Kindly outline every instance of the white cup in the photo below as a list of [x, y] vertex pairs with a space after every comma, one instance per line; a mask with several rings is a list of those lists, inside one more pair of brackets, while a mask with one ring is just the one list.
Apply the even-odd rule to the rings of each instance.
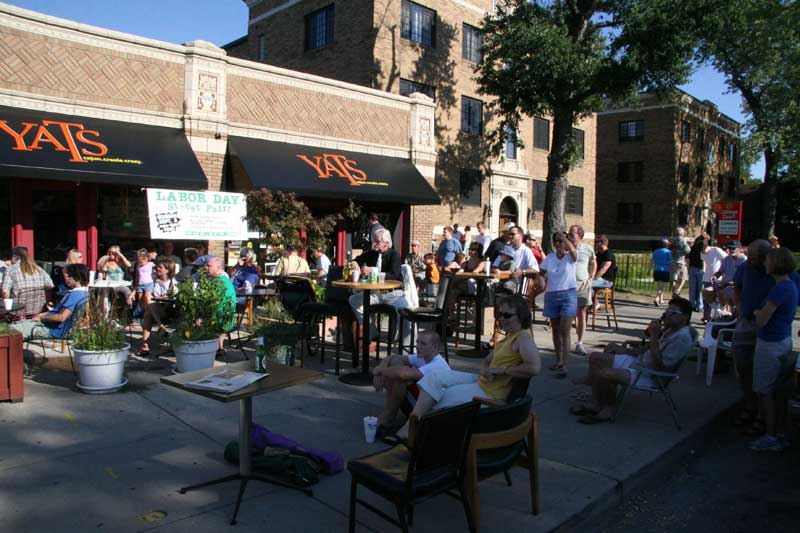
[[352, 281], [355, 283], [359, 281], [360, 275], [360, 270], [356, 269], [355, 268], [352, 272]]
[[377, 417], [372, 416], [368, 416], [363, 418], [365, 437], [367, 443], [374, 443], [378, 424]]
[[386, 279], [386, 273], [378, 273], [377, 276], [377, 282], [380, 283], [384, 283]]
[[3, 299], [3, 303], [6, 310], [11, 310], [13, 306], [13, 299], [9, 298], [5, 298], [7, 299]]
[[484, 273], [485, 275], [489, 275], [490, 273], [490, 263], [487, 259], [487, 261], [484, 261]]
[[90, 271], [89, 274], [89, 283], [92, 284], [93, 284], [96, 278], [96, 271]]

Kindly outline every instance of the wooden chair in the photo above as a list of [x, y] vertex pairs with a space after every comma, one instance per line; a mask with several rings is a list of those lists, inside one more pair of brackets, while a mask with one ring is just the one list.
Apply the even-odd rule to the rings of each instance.
[[[592, 330], [595, 331], [595, 323], [598, 312], [596, 306], [599, 295], [603, 297], [604, 309], [608, 327], [611, 328], [611, 317], [612, 313], [615, 326], [615, 332], [619, 329], [615, 307], [614, 288], [606, 288], [594, 289], [592, 304], [593, 304], [592, 313]], [[611, 309], [611, 313], [609, 313], [609, 308]]]
[[[431, 412], [417, 421], [415, 416], [411, 420], [410, 446], [401, 445], [370, 455], [348, 461], [347, 468], [351, 475], [351, 487], [349, 507], [349, 531], [354, 533], [356, 521], [356, 504], [360, 504], [407, 533], [413, 522], [413, 509], [416, 504], [451, 490], [458, 490], [470, 532], [476, 531], [472, 518], [469, 499], [465, 494], [465, 466], [474, 420], [480, 408], [480, 402], [473, 401], [466, 404]], [[398, 521], [384, 512], [366, 501], [356, 498], [359, 484], [395, 504]]]
[[473, 431], [466, 463], [466, 489], [473, 515], [473, 521], [477, 530], [479, 523], [479, 501], [478, 482], [503, 473], [509, 487], [511, 482], [508, 472], [511, 467], [518, 466], [528, 469], [532, 514], [538, 515], [540, 511], [540, 503], [538, 461], [538, 431], [536, 415], [531, 412], [532, 398], [526, 395], [507, 404], [481, 398], [474, 398], [487, 406], [481, 409], [473, 424]]

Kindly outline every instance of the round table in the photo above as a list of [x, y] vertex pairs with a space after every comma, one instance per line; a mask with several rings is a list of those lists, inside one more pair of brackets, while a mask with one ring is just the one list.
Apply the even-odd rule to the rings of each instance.
[[21, 303], [14, 302], [10, 309], [6, 309], [4, 305], [0, 305], [0, 320], [5, 320], [8, 322], [13, 322], [17, 318], [17, 314], [21, 311], [25, 311], [25, 305]]
[[477, 285], [476, 294], [476, 311], [474, 319], [474, 333], [475, 339], [473, 348], [458, 350], [456, 354], [463, 357], [472, 358], [481, 358], [486, 355], [481, 348], [481, 338], [484, 320], [484, 309], [482, 304], [485, 285], [488, 280], [504, 280], [511, 277], [511, 272], [504, 271], [487, 274], [482, 273], [460, 272], [456, 273], [456, 278], [461, 279], [474, 279]]
[[369, 371], [369, 353], [370, 337], [369, 333], [370, 315], [370, 295], [372, 290], [392, 290], [402, 288], [402, 282], [393, 280], [387, 280], [381, 283], [372, 283], [350, 282], [339, 280], [330, 282], [332, 286], [363, 292], [364, 296], [363, 313], [363, 319], [362, 323], [367, 325], [362, 340], [362, 367], [360, 372], [353, 372], [341, 375], [339, 380], [347, 384], [358, 386], [370, 386], [372, 383], [372, 376]]

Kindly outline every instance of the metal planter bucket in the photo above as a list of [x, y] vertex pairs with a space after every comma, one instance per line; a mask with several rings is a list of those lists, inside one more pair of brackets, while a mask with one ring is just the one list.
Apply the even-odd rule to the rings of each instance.
[[213, 367], [218, 346], [217, 338], [204, 341], [188, 341], [175, 344], [173, 347], [176, 357], [177, 364], [176, 369], [179, 373], [189, 372]]
[[111, 391], [121, 388], [125, 383], [124, 374], [124, 367], [129, 355], [130, 345], [126, 344], [123, 348], [117, 350], [99, 351], [90, 351], [74, 349], [75, 359], [79, 368], [79, 378], [78, 387], [85, 392], [91, 392], [96, 393], [106, 391]]

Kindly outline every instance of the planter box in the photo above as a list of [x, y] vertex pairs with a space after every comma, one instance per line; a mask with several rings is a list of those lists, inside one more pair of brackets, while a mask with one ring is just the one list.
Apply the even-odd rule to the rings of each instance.
[[23, 400], [24, 394], [24, 383], [23, 376], [24, 372], [23, 349], [23, 336], [20, 334], [9, 334], [7, 335], [0, 335], [0, 401], [4, 401], [19, 402]]

